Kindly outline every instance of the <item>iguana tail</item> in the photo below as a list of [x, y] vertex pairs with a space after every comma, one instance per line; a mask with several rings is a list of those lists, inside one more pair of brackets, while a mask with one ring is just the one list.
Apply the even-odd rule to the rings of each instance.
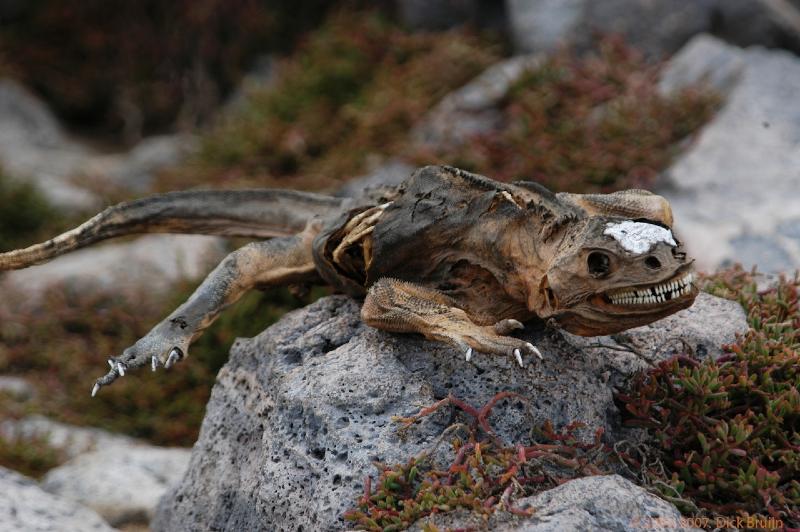
[[290, 235], [302, 231], [308, 221], [316, 215], [326, 216], [336, 212], [344, 200], [322, 195], [287, 190], [254, 189], [250, 190], [220, 191], [212, 190], [171, 192], [119, 204], [108, 208], [76, 228], [40, 244], [0, 254], [0, 271], [24, 268], [105, 239], [137, 233], [184, 233], [264, 238]]

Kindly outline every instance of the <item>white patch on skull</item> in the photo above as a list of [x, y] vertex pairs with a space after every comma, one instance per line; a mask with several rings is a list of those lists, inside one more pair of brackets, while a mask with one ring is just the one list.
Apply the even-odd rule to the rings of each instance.
[[619, 244], [626, 250], [637, 255], [648, 252], [653, 246], [660, 242], [664, 242], [672, 246], [678, 246], [670, 230], [655, 224], [640, 222], [636, 222], [628, 220], [618, 223], [607, 223], [604, 235], [609, 235], [616, 239]]

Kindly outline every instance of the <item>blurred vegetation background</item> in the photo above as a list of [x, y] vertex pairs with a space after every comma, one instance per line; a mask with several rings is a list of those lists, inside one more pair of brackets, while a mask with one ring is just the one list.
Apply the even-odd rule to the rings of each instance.
[[318, 25], [335, 3], [322, 0], [189, 0], [163, 2], [152, 0], [113, 2], [98, 0], [71, 2], [67, 0], [32, 0], [2, 2], [2, 69], [5, 74], [23, 82], [41, 95], [70, 126], [78, 130], [130, 142], [143, 135], [179, 126], [190, 127], [210, 118], [226, 95], [234, 89], [257, 55], [265, 53], [289, 53], [304, 33]]

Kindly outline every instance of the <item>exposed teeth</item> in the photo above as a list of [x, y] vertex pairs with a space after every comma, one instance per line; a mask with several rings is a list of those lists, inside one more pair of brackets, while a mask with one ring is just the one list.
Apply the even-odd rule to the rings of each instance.
[[691, 289], [691, 284], [694, 278], [692, 273], [688, 273], [680, 279], [676, 281], [671, 281], [643, 289], [624, 289], [608, 295], [613, 303], [619, 305], [635, 305], [663, 303], [671, 299], [685, 295], [689, 293]]

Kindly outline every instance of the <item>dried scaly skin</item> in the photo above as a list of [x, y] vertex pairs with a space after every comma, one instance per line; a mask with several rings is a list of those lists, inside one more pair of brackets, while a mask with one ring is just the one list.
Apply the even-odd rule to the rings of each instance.
[[456, 347], [469, 360], [475, 352], [512, 356], [521, 366], [525, 357], [541, 355], [536, 347], [510, 335], [528, 321], [538, 318], [570, 332], [586, 336], [610, 334], [654, 321], [691, 305], [697, 293], [689, 259], [671, 232], [672, 212], [665, 198], [638, 189], [602, 195], [555, 194], [533, 182], [502, 183], [451, 167], [431, 166], [419, 169], [401, 185], [367, 190], [362, 197], [346, 200], [306, 193], [276, 190], [175, 192], [113, 206], [78, 228], [36, 246], [0, 254], [0, 270], [22, 268], [107, 238], [133, 233], [170, 232], [274, 238], [249, 244], [226, 257], [188, 300], [121, 355], [109, 360], [111, 370], [94, 384], [93, 394], [134, 367], [168, 367], [187, 356], [190, 344], [227, 307], [248, 290], [267, 285], [324, 283], [353, 296], [365, 298], [361, 314], [367, 324], [387, 331], [418, 334]]

